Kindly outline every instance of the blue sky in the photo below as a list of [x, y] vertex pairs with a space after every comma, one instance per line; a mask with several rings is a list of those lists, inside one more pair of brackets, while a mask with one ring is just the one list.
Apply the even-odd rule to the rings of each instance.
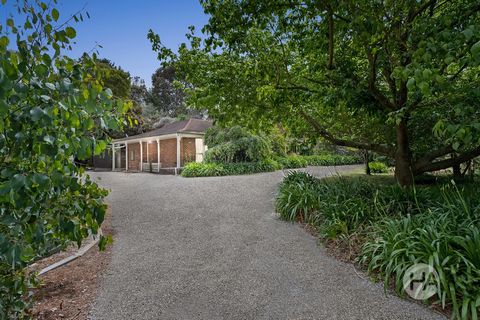
[[[90, 18], [73, 25], [77, 31], [77, 37], [72, 56], [79, 57], [83, 52], [92, 50], [97, 42], [104, 47], [99, 49], [100, 57], [108, 58], [134, 76], [140, 76], [150, 85], [151, 74], [159, 67], [159, 63], [156, 59], [156, 55], [151, 49], [150, 43], [146, 37], [148, 30], [152, 29], [160, 35], [163, 44], [172, 49], [176, 49], [180, 43], [185, 42], [185, 35], [188, 31], [188, 25], [195, 25], [198, 31], [206, 23], [208, 18], [204, 13], [198, 0], [139, 0], [135, 1], [129, 0], [59, 0], [57, 8], [60, 12], [60, 20], [76, 12], [85, 6], [85, 10], [90, 14]], [[6, 7], [2, 8], [1, 17], [3, 23], [12, 9], [8, 4], [15, 0], [8, 0]]]

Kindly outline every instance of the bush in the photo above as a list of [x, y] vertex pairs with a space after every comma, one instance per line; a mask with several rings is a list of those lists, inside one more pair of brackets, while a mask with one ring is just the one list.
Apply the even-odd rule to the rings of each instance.
[[386, 173], [388, 172], [388, 168], [384, 163], [376, 161], [372, 162], [369, 162], [369, 166], [371, 173]]
[[440, 290], [437, 295], [442, 307], [451, 306], [455, 317], [465, 319], [477, 319], [480, 300], [480, 201], [475, 195], [475, 185], [461, 191], [453, 187], [443, 189], [436, 187], [420, 187], [407, 191], [394, 184], [376, 178], [336, 177], [319, 180], [303, 172], [295, 172], [288, 175], [280, 185], [276, 198], [276, 206], [281, 218], [289, 221], [298, 220], [315, 225], [323, 237], [335, 239], [350, 239], [353, 235], [363, 243], [358, 253], [358, 260], [367, 267], [369, 272], [385, 280], [385, 286], [389, 286], [392, 278], [397, 292], [401, 294], [403, 289], [402, 279], [406, 269], [415, 263], [424, 263], [432, 265], [440, 276]]
[[278, 156], [277, 160], [282, 166], [282, 167], [286, 169], [303, 168], [307, 166], [307, 162], [304, 157], [300, 156], [292, 155], [293, 156], [279, 157]]
[[194, 162], [186, 164], [182, 171], [181, 175], [185, 177], [195, 177], [216, 176], [220, 176], [225, 175], [223, 166], [221, 164], [213, 163], [197, 163]]
[[182, 177], [201, 177], [214, 176], [237, 175], [250, 174], [264, 172], [269, 172], [281, 169], [281, 165], [275, 161], [271, 160], [263, 160], [265, 161], [255, 162], [231, 163], [190, 163], [185, 166], [182, 172]]
[[[104, 218], [107, 207], [103, 200], [109, 194], [86, 175], [83, 168], [75, 165], [73, 159], [85, 160], [102, 153], [109, 142], [103, 139], [105, 133], [118, 131], [124, 121], [122, 113], [128, 111], [130, 103], [114, 100], [111, 90], [102, 87], [96, 61], [85, 54], [80, 60], [69, 58], [65, 49], [74, 44], [75, 32], [70, 23], [62, 24], [52, 21], [58, 14], [54, 0], [47, 6], [37, 1], [18, 1], [18, 21], [9, 20], [8, 26], [1, 30], [0, 61], [0, 235], [0, 319], [23, 319], [31, 316], [27, 311], [31, 301], [31, 290], [37, 283], [36, 273], [27, 272], [27, 267], [58, 244], [76, 243], [78, 247], [89, 234], [97, 235]], [[100, 248], [104, 248], [108, 238], [100, 235]]]
[[208, 162], [231, 163], [242, 162], [258, 162], [263, 161], [271, 157], [272, 154], [271, 147], [267, 139], [261, 136], [252, 134], [238, 126], [227, 129], [221, 129], [217, 127], [213, 127], [207, 130], [205, 137], [206, 143], [209, 147], [205, 155], [205, 161]]
[[306, 161], [308, 165], [313, 166], [321, 166], [342, 165], [346, 165], [362, 163], [363, 160], [359, 157], [350, 155], [330, 154], [324, 154], [320, 155], [312, 155], [303, 157]]
[[289, 169], [306, 167], [307, 165], [312, 166], [323, 166], [340, 165], [344, 165], [357, 164], [363, 162], [360, 158], [355, 156], [334, 154], [322, 154], [324, 155], [319, 155], [301, 156], [295, 155], [283, 157], [278, 157], [276, 160], [284, 166], [282, 167]]

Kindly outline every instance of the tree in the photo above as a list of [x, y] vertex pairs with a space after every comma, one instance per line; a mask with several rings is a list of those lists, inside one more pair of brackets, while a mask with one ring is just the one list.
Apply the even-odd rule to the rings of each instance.
[[373, 151], [394, 159], [396, 178], [401, 185], [408, 186], [413, 183], [413, 177], [422, 173], [451, 167], [480, 155], [479, 65], [480, 61], [480, 2], [473, 0], [443, 1], [439, 0], [365, 1], [268, 0], [255, 2], [244, 0], [235, 1], [205, 0], [201, 3], [210, 18], [204, 29], [204, 38], [196, 37], [193, 28], [188, 36], [191, 45], [181, 44], [177, 54], [162, 45], [159, 37], [151, 31], [149, 37], [163, 64], [174, 67], [190, 86], [185, 88], [189, 105], [208, 109], [210, 115], [222, 122], [240, 121], [252, 125], [269, 125], [278, 121], [292, 128], [298, 127], [337, 145]]
[[[35, 274], [25, 272], [25, 268], [35, 260], [46, 254], [53, 244], [72, 242], [79, 244], [90, 232], [98, 236], [98, 228], [103, 222], [107, 206], [102, 202], [108, 191], [102, 189], [85, 174], [83, 168], [75, 166], [72, 158], [86, 159], [93, 154], [100, 154], [107, 146], [108, 140], [107, 131], [121, 129], [123, 121], [122, 114], [128, 110], [129, 104], [114, 98], [111, 89], [104, 89], [96, 78], [97, 66], [94, 58], [85, 57], [79, 61], [65, 55], [77, 33], [71, 24], [79, 18], [81, 12], [61, 22], [58, 9], [37, 1], [18, 1], [19, 23], [10, 18], [0, 28], [0, 250], [0, 319], [22, 319], [27, 317], [28, 291], [36, 282]], [[100, 235], [100, 248], [104, 247], [108, 239]]]
[[150, 93], [149, 100], [156, 110], [162, 114], [168, 116], [178, 116], [186, 113], [186, 106], [184, 100], [184, 95], [183, 91], [175, 86], [176, 77], [174, 68], [170, 67], [163, 68], [161, 67], [156, 70], [152, 76], [152, 87]]
[[128, 120], [128, 125], [124, 127], [121, 131], [114, 131], [110, 132], [110, 136], [117, 138], [143, 133], [145, 130], [146, 121], [143, 116], [143, 107], [141, 103], [137, 103], [136, 99], [140, 99], [139, 94], [142, 89], [133, 85], [139, 85], [136, 81], [140, 81], [136, 78], [132, 79], [130, 73], [117, 66], [110, 60], [104, 58], [102, 59], [97, 59], [97, 70], [96, 75], [102, 85], [111, 90], [114, 98], [133, 103], [126, 115], [126, 119]]

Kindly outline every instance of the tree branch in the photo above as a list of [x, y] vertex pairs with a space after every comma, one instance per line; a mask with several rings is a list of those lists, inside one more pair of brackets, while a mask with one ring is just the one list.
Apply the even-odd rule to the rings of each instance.
[[476, 157], [480, 156], [480, 145], [476, 148], [471, 150], [472, 151], [465, 152], [456, 156], [455, 158], [451, 158], [435, 162], [425, 166], [417, 170], [415, 170], [415, 174], [420, 174], [420, 173], [436, 171], [448, 168], [453, 166], [459, 164], [466, 162]]
[[440, 148], [431, 152], [416, 160], [413, 166], [413, 169], [416, 173], [416, 171], [420, 171], [425, 167], [431, 164], [432, 161], [440, 157], [451, 153], [454, 152], [452, 145], [448, 145]]
[[370, 70], [368, 84], [369, 90], [373, 97], [385, 108], [389, 110], [395, 110], [395, 106], [383, 93], [379, 91], [375, 84], [377, 75], [376, 64], [377, 55], [370, 52], [369, 48], [366, 48], [368, 61]]
[[298, 111], [302, 117], [311, 125], [318, 134], [328, 141], [336, 145], [341, 146], [352, 147], [357, 149], [370, 150], [388, 156], [393, 157], [395, 153], [395, 149], [384, 144], [364, 143], [358, 142], [341, 139], [336, 138], [320, 125], [314, 118], [307, 114], [302, 110]]

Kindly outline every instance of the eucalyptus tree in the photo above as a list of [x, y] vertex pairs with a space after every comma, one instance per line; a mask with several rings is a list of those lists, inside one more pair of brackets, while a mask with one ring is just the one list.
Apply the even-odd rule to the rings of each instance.
[[246, 124], [262, 126], [280, 122], [287, 126], [307, 128], [310, 133], [338, 145], [373, 151], [394, 159], [397, 180], [403, 186], [411, 185], [415, 175], [451, 167], [480, 155], [480, 81], [479, 77], [480, 49], [480, 3], [476, 0], [380, 0], [372, 1], [336, 0], [327, 1], [309, 0], [201, 0], [202, 5], [209, 18], [201, 37], [196, 36], [193, 27], [188, 35], [189, 44], [182, 44], [176, 52], [163, 46], [158, 35], [151, 30], [148, 35], [164, 66], [174, 66], [189, 85], [185, 90], [190, 105], [208, 109], [209, 114], [225, 123], [241, 121]]
[[[0, 319], [22, 319], [28, 317], [28, 290], [37, 283], [35, 274], [26, 272], [26, 267], [34, 261], [48, 253], [51, 246], [73, 241], [79, 245], [89, 233], [97, 234], [106, 212], [106, 205], [103, 200], [107, 193], [86, 175], [83, 169], [74, 165], [73, 158], [85, 159], [104, 150], [108, 142], [107, 131], [121, 129], [123, 122], [122, 114], [129, 109], [129, 104], [114, 98], [111, 90], [103, 88], [96, 75], [97, 65], [94, 58], [86, 56], [79, 60], [71, 59], [66, 55], [77, 34], [72, 23], [83, 18], [81, 13], [63, 18], [54, 6], [55, 1], [47, 3], [39, 1], [17, 1], [18, 14], [7, 18], [5, 24], [0, 24]], [[100, 235], [100, 246], [104, 247], [107, 241], [106, 237]]]

